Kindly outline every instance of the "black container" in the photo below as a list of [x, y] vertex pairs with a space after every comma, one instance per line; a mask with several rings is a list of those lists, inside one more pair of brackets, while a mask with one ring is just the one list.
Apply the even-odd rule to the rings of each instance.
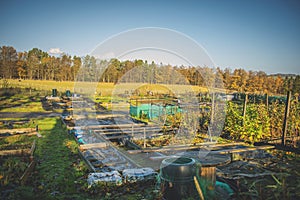
[[55, 89], [52, 89], [52, 97], [57, 97], [57, 89], [53, 88]]
[[183, 157], [177, 157], [175, 158], [168, 158], [162, 161], [160, 169], [161, 169], [161, 178], [164, 180], [171, 182], [184, 182], [193, 180], [197, 173], [197, 166], [195, 160], [191, 158]]
[[196, 162], [193, 158], [183, 157], [177, 157], [173, 158], [168, 158], [162, 161], [160, 168], [161, 190], [163, 194], [164, 199], [170, 200], [191, 198], [193, 199], [197, 199], [199, 198], [196, 190], [194, 181], [194, 177], [198, 177], [198, 173], [199, 171], [198, 166]]

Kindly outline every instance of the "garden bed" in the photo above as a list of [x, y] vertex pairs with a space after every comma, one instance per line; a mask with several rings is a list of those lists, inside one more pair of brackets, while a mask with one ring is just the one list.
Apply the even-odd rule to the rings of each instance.
[[33, 155], [35, 148], [35, 141], [31, 143], [30, 139], [27, 140], [21, 137], [18, 138], [23, 142], [18, 144], [19, 140], [15, 140], [10, 144], [2, 144], [0, 152], [0, 181], [1, 195], [5, 198], [6, 194], [13, 188], [17, 185], [23, 184], [25, 183], [30, 172], [31, 172], [34, 165]]

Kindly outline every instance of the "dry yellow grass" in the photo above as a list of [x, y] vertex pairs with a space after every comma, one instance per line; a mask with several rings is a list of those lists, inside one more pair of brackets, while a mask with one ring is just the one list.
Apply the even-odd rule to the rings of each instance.
[[205, 87], [196, 86], [188, 85], [176, 85], [156, 84], [134, 83], [126, 83], [118, 84], [108, 83], [84, 82], [78, 82], [66, 81], [58, 82], [60, 81], [37, 80], [24, 80], [20, 81], [18, 80], [13, 79], [9, 80], [9, 86], [24, 88], [31, 88], [39, 90], [51, 91], [54, 88], [61, 92], [65, 92], [67, 90], [74, 91], [78, 93], [81, 93], [90, 95], [101, 94], [101, 96], [110, 96], [116, 94], [125, 93], [125, 91], [131, 92], [137, 89], [141, 90], [143, 92], [147, 91], [151, 91], [155, 93], [172, 93], [176, 95], [184, 94], [188, 92], [192, 92], [196, 93], [209, 91], [209, 89]]

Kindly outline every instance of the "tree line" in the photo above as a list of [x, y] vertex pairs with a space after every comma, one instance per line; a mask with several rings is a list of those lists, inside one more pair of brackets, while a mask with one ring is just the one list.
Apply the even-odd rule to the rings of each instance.
[[288, 76], [278, 75], [268, 75], [262, 71], [247, 71], [243, 69], [236, 69], [232, 70], [228, 68], [224, 69], [217, 68], [213, 69], [208, 67], [194, 66], [174, 66], [145, 61], [137, 59], [132, 61], [129, 60], [121, 61], [117, 59], [105, 60], [99, 60], [92, 56], [88, 55], [82, 57], [63, 54], [59, 56], [51, 55], [37, 48], [33, 48], [27, 52], [17, 52], [15, 48], [10, 46], [2, 46], [0, 49], [0, 77], [3, 79], [19, 79], [42, 80], [69, 81], [91, 81], [110, 82], [114, 83], [121, 82], [137, 82], [171, 84], [188, 84], [202, 86], [212, 86], [240, 92], [260, 93], [283, 94], [290, 90], [296, 93], [300, 91], [300, 75], [292, 75]]

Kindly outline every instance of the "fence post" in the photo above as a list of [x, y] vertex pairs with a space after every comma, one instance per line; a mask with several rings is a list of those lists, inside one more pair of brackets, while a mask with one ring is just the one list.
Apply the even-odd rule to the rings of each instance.
[[287, 131], [288, 119], [290, 106], [291, 92], [292, 91], [288, 91], [287, 96], [286, 105], [284, 119], [283, 125], [282, 140], [282, 145], [286, 145], [286, 135]]
[[245, 96], [243, 108], [243, 118], [242, 125], [243, 127], [245, 123], [246, 111], [248, 99], [248, 94], [245, 94]]
[[268, 96], [269, 98], [268, 93], [265, 94], [266, 98], [266, 106], [268, 112], [269, 103], [268, 98]]
[[146, 132], [145, 127], [143, 131], [144, 131], [144, 148], [146, 148]]
[[211, 110], [211, 119], [210, 123], [213, 127], [214, 121], [214, 115], [215, 101], [215, 93], [213, 90], [212, 95]]

